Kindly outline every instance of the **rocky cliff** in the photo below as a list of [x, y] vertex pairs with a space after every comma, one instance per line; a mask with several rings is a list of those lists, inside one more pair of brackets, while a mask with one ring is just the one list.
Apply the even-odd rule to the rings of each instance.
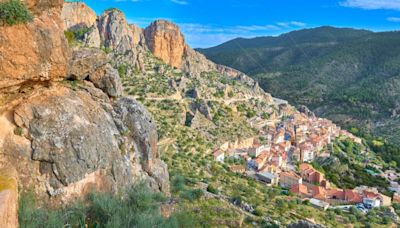
[[176, 25], [164, 20], [158, 20], [153, 22], [150, 26], [146, 28], [144, 32], [147, 44], [149, 48], [153, 53], [157, 57], [162, 59], [168, 64], [173, 66], [177, 68], [181, 68], [182, 60], [185, 50], [186, 44], [183, 36], [179, 29]]
[[12, 26], [0, 26], [0, 89], [21, 84], [32, 81], [38, 81], [61, 80], [66, 77], [70, 53], [63, 32], [63, 23], [59, 16], [63, 5], [63, 1], [28, 0], [26, 3], [29, 9], [34, 15], [33, 21], [29, 23]]
[[[64, 36], [64, 26], [61, 17], [62, 1], [51, 1], [38, 0], [25, 2], [34, 17], [33, 21], [24, 24], [0, 27], [0, 126], [0, 167], [10, 167], [16, 170], [16, 178], [21, 191], [32, 189], [42, 203], [55, 205], [67, 202], [84, 195], [94, 189], [101, 191], [118, 192], [138, 182], [145, 182], [151, 189], [169, 194], [169, 177], [166, 165], [161, 161], [157, 146], [158, 137], [152, 117], [141, 104], [130, 98], [122, 97], [122, 85], [117, 70], [112, 67], [110, 58], [101, 49], [70, 48]], [[129, 25], [125, 34], [121, 31], [104, 30], [100, 27], [103, 37], [113, 48], [122, 50], [135, 44]], [[14, 218], [17, 201], [11, 190], [10, 194], [1, 192], [0, 199], [7, 201], [7, 206], [0, 208], [5, 214], [11, 213], [10, 218]], [[66, 24], [68, 28], [83, 24], [97, 28], [96, 18], [88, 11], [89, 18], [83, 19], [73, 16]], [[81, 4], [77, 4], [72, 8], [64, 8], [64, 12], [79, 12], [87, 9]], [[107, 29], [113, 29], [113, 23], [120, 21], [118, 15], [110, 14]], [[15, 221], [9, 226], [10, 220], [0, 217], [0, 227], [16, 227]], [[3, 176], [0, 171], [0, 183]], [[5, 190], [0, 185], [0, 191]]]
[[73, 3], [64, 3], [62, 10], [61, 16], [64, 22], [64, 29], [85, 28], [90, 28], [94, 25], [96, 24], [97, 16], [95, 12], [85, 4], [80, 2], [77, 2]]

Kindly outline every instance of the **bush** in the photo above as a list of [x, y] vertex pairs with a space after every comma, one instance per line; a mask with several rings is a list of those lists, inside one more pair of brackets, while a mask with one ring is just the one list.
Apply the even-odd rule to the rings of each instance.
[[10, 1], [2, 3], [0, 3], [0, 25], [14, 25], [20, 23], [25, 23], [32, 20], [33, 18], [32, 16], [24, 4], [18, 0], [10, 0]]
[[90, 29], [86, 27], [81, 27], [83, 28], [76, 28], [70, 29], [66, 31], [64, 31], [64, 34], [67, 39], [69, 44], [73, 44], [84, 39], [85, 34], [89, 32]]
[[118, 67], [118, 71], [120, 78], [124, 78], [126, 76], [127, 72], [127, 66], [125, 65], [121, 65]]
[[75, 34], [73, 32], [68, 30], [69, 31], [64, 31], [64, 34], [69, 44], [74, 44], [72, 43], [76, 42]]
[[210, 184], [209, 186], [208, 184], [207, 191], [214, 194], [219, 194], [219, 192], [217, 188]]
[[201, 195], [202, 197], [204, 193], [203, 192], [201, 189], [194, 189], [192, 190], [188, 190], [182, 193], [181, 197], [187, 200], [192, 201], [200, 199]]
[[160, 204], [165, 201], [164, 196], [159, 193], [153, 193], [144, 185], [140, 184], [133, 187], [122, 197], [106, 193], [93, 193], [88, 196], [85, 202], [78, 202], [61, 209], [55, 210], [49, 210], [42, 208], [38, 208], [34, 195], [30, 192], [21, 194], [19, 210], [19, 222], [21, 228], [27, 227], [31, 228], [42, 227], [150, 227], [194, 227], [190, 225], [196, 225], [196, 221], [189, 215], [183, 212], [172, 216], [168, 219], [161, 216], [159, 208]]

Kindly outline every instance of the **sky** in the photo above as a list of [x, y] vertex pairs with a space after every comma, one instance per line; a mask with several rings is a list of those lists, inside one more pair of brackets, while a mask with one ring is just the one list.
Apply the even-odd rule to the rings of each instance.
[[125, 14], [129, 23], [136, 24], [143, 28], [147, 26], [156, 19], [167, 19], [179, 25], [188, 44], [194, 48], [203, 47], [212, 47], [238, 37], [250, 38], [260, 36], [276, 36], [290, 31], [327, 25], [338, 27], [346, 27], [367, 29], [375, 31], [388, 31], [400, 29], [400, 0], [84, 0], [99, 15], [106, 9], [113, 7], [121, 9]]

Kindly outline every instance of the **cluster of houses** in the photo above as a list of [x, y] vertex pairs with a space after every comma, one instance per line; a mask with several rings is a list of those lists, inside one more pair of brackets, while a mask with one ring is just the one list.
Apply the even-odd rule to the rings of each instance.
[[276, 169], [284, 170], [287, 164], [293, 161], [305, 162], [309, 162], [314, 160], [316, 156], [329, 156], [329, 154], [324, 154], [325, 148], [337, 137], [344, 134], [347, 135], [357, 143], [361, 143], [360, 139], [347, 132], [342, 130], [330, 121], [322, 118], [310, 117], [302, 113], [296, 113], [277, 123], [273, 122], [270, 123], [260, 130], [260, 135], [263, 140], [262, 144], [258, 139], [247, 139], [240, 143], [237, 142], [230, 146], [228, 142], [214, 151], [214, 160], [223, 162], [226, 157], [231, 157], [242, 158], [248, 161], [249, 167], [259, 172], [269, 172], [273, 174]]
[[281, 184], [281, 186], [290, 187], [290, 191], [295, 194], [299, 195], [304, 198], [314, 199], [317, 202], [322, 202], [324, 206], [343, 204], [363, 204], [365, 208], [369, 209], [382, 206], [391, 206], [391, 198], [380, 193], [379, 193], [377, 189], [363, 186], [352, 189], [346, 189], [332, 188], [322, 173], [316, 170], [309, 164], [304, 163], [299, 166], [300, 177], [303, 181], [290, 186], [286, 184]]
[[[329, 150], [324, 150], [335, 138], [343, 135], [357, 143], [361, 143], [361, 139], [354, 136], [346, 131], [342, 130], [330, 121], [325, 119], [307, 116], [303, 113], [296, 113], [277, 123], [271, 123], [261, 130], [261, 134], [264, 139], [262, 143], [257, 139], [253, 138], [231, 143], [226, 143], [214, 151], [214, 159], [222, 163], [227, 157], [231, 158], [244, 159], [248, 166], [235, 165], [231, 167], [231, 172], [243, 173], [269, 185], [279, 185], [304, 198], [310, 199], [310, 203], [319, 207], [326, 209], [329, 205], [356, 204], [362, 204], [367, 208], [391, 205], [391, 198], [381, 194], [376, 189], [364, 187], [359, 187], [355, 189], [344, 189], [332, 188], [329, 183], [324, 177], [323, 173], [319, 172], [306, 162], [311, 162], [318, 156], [329, 156]], [[299, 170], [295, 171], [294, 161], [300, 162]], [[398, 198], [400, 201], [400, 194]]]

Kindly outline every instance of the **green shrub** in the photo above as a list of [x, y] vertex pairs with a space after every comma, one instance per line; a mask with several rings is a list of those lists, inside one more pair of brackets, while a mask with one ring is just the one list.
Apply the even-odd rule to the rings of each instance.
[[127, 66], [125, 65], [120, 65], [118, 68], [118, 72], [120, 77], [123, 78], [126, 76], [127, 72]]
[[86, 33], [88, 33], [90, 29], [86, 27], [81, 27], [83, 28], [78, 28], [70, 29], [66, 31], [64, 31], [64, 34], [67, 39], [69, 44], [71, 45], [83, 40]]
[[201, 195], [202, 197], [204, 193], [201, 189], [195, 189], [191, 190], [187, 190], [181, 194], [182, 198], [186, 199], [187, 200], [192, 201], [200, 199]]
[[69, 44], [72, 44], [76, 42], [75, 34], [71, 31], [67, 30], [69, 31], [64, 31], [64, 34]]
[[10, 1], [2, 3], [0, 3], [0, 25], [14, 25], [20, 23], [25, 23], [32, 20], [33, 18], [32, 16], [26, 7], [21, 1], [17, 0], [10, 0]]
[[15, 135], [22, 136], [24, 132], [24, 129], [20, 127], [18, 127], [14, 129], [14, 133]]
[[168, 219], [161, 216], [159, 208], [161, 203], [165, 202], [165, 197], [159, 193], [152, 193], [145, 185], [141, 184], [133, 187], [122, 197], [106, 193], [91, 193], [84, 202], [78, 202], [60, 209], [54, 210], [48, 210], [43, 208], [39, 208], [34, 196], [31, 192], [21, 194], [19, 209], [19, 222], [21, 228], [62, 227], [150, 227], [197, 227], [197, 223], [191, 215], [183, 212], [173, 215]]
[[210, 184], [209, 186], [208, 184], [207, 191], [214, 194], [218, 194], [219, 192], [217, 188]]

